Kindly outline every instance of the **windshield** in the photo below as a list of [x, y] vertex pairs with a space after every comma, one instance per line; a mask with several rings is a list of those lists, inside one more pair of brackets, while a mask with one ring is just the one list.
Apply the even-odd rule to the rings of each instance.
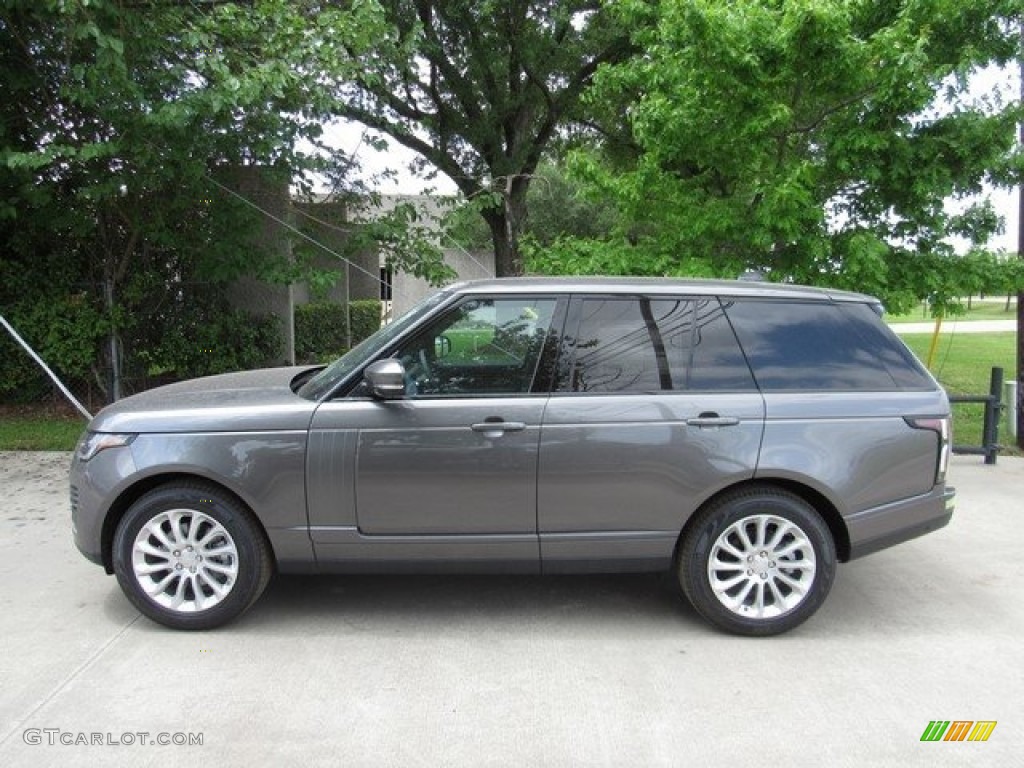
[[442, 291], [422, 301], [399, 318], [382, 327], [325, 368], [303, 385], [298, 391], [298, 395], [311, 400], [318, 400], [325, 396], [350, 374], [372, 358], [381, 349], [424, 316], [451, 296], [450, 291]]

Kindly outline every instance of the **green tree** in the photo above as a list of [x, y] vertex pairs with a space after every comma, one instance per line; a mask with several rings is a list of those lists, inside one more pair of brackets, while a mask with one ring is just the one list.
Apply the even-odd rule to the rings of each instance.
[[572, 116], [600, 65], [623, 60], [633, 50], [627, 36], [602, 3], [594, 0], [380, 0], [377, 4], [384, 24], [379, 37], [361, 49], [347, 45], [349, 62], [336, 79], [337, 113], [379, 131], [420, 154], [425, 162], [452, 179], [466, 199], [475, 201], [490, 233], [498, 275], [522, 274], [524, 266], [518, 241], [525, 225], [527, 192], [546, 149]]
[[[278, 275], [283, 264], [253, 245], [253, 217], [237, 201], [222, 194], [217, 175], [240, 164], [259, 165], [287, 176], [309, 165], [296, 149], [299, 136], [315, 137], [316, 127], [306, 119], [303, 80], [272, 46], [288, 42], [282, 31], [268, 44], [253, 8], [235, 4], [135, 3], [112, 0], [5, 0], [0, 9], [0, 200], [0, 247], [4, 255], [0, 297], [6, 314], [32, 327], [44, 353], [54, 354], [63, 372], [82, 377], [104, 353], [116, 371], [121, 359], [117, 339], [141, 338], [183, 314], [168, 307], [191, 302], [194, 317], [215, 318], [213, 296], [190, 291], [192, 284], [226, 280], [243, 273]], [[285, 2], [267, 2], [260, 7], [285, 7]]]
[[[589, 188], [570, 177], [562, 163], [545, 160], [537, 168], [526, 196], [525, 213], [520, 237], [529, 268], [533, 267], [529, 253], [547, 248], [563, 238], [595, 239], [604, 237], [615, 231], [619, 221], [618, 212], [614, 205], [602, 199], [589, 197]], [[486, 223], [480, 215], [480, 204], [473, 201], [467, 201], [452, 210], [445, 222], [447, 232], [456, 242], [465, 247], [480, 250], [491, 247], [491, 235]]]
[[[1013, 139], [1021, 105], [988, 98], [972, 101], [967, 94], [968, 76], [989, 64], [1005, 64], [1017, 56], [1020, 3], [1012, 0], [884, 0], [878, 3], [843, 0], [664, 0], [656, 5], [641, 0], [618, 0], [614, 11], [644, 55], [604, 67], [589, 99], [606, 114], [626, 116], [629, 139], [610, 154], [577, 156], [575, 169], [622, 210], [626, 225], [610, 249], [633, 254], [627, 270], [652, 274], [697, 272], [734, 276], [749, 268], [764, 271], [772, 277], [873, 291], [898, 308], [929, 292], [930, 271], [939, 260], [952, 258], [951, 236], [958, 235], [982, 245], [1000, 224], [985, 201], [957, 214], [949, 213], [944, 201], [977, 194], [985, 184], [1015, 184], [1021, 164]], [[563, 253], [569, 260], [581, 247], [569, 243]]]

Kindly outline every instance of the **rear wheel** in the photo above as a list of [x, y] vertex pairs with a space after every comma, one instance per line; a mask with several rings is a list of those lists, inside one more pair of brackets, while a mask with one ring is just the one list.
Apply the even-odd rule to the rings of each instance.
[[683, 591], [698, 612], [716, 626], [736, 634], [762, 636], [782, 633], [802, 623], [818, 610], [831, 589], [835, 574], [836, 556], [832, 535], [818, 513], [800, 497], [780, 489], [765, 486], [738, 490], [719, 499], [699, 513], [680, 541], [677, 565], [679, 581]]
[[131, 602], [144, 614], [155, 621], [175, 629], [209, 629], [231, 621], [246, 610], [263, 593], [272, 571], [272, 559], [266, 539], [248, 510], [235, 500], [215, 488], [196, 483], [181, 483], [160, 487], [144, 495], [131, 506], [118, 525], [113, 542], [113, 565], [120, 586]]

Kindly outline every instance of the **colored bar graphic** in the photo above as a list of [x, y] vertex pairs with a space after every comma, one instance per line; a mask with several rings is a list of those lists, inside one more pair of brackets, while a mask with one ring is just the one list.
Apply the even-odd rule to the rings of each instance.
[[930, 721], [919, 741], [987, 741], [997, 725], [997, 721]]
[[973, 725], [973, 721], [953, 721], [943, 740], [946, 741], [961, 741], [965, 740], [970, 730]]
[[930, 721], [921, 737], [920, 741], [939, 741], [942, 737], [949, 725], [951, 721]]
[[997, 721], [978, 721], [968, 737], [968, 741], [987, 741], [996, 726]]

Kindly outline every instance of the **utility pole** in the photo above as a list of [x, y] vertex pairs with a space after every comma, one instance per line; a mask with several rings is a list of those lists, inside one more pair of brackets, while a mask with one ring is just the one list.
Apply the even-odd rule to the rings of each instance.
[[[1017, 445], [1024, 450], [1024, 289], [1018, 289], [1017, 296], [1017, 358], [1016, 362], [1017, 372]], [[1024, 259], [1024, 181], [1018, 187], [1019, 202], [1018, 217], [1018, 259]], [[1020, 47], [1018, 54], [1021, 104], [1024, 104], [1024, 16], [1019, 20]], [[1019, 142], [1018, 151], [1024, 151], [1024, 119], [1019, 126]]]
[[110, 316], [111, 324], [108, 340], [111, 366], [110, 389], [110, 401], [115, 402], [121, 398], [121, 366], [120, 347], [117, 335], [117, 326], [114, 320], [114, 279], [111, 275], [104, 280], [104, 291], [106, 306]]

